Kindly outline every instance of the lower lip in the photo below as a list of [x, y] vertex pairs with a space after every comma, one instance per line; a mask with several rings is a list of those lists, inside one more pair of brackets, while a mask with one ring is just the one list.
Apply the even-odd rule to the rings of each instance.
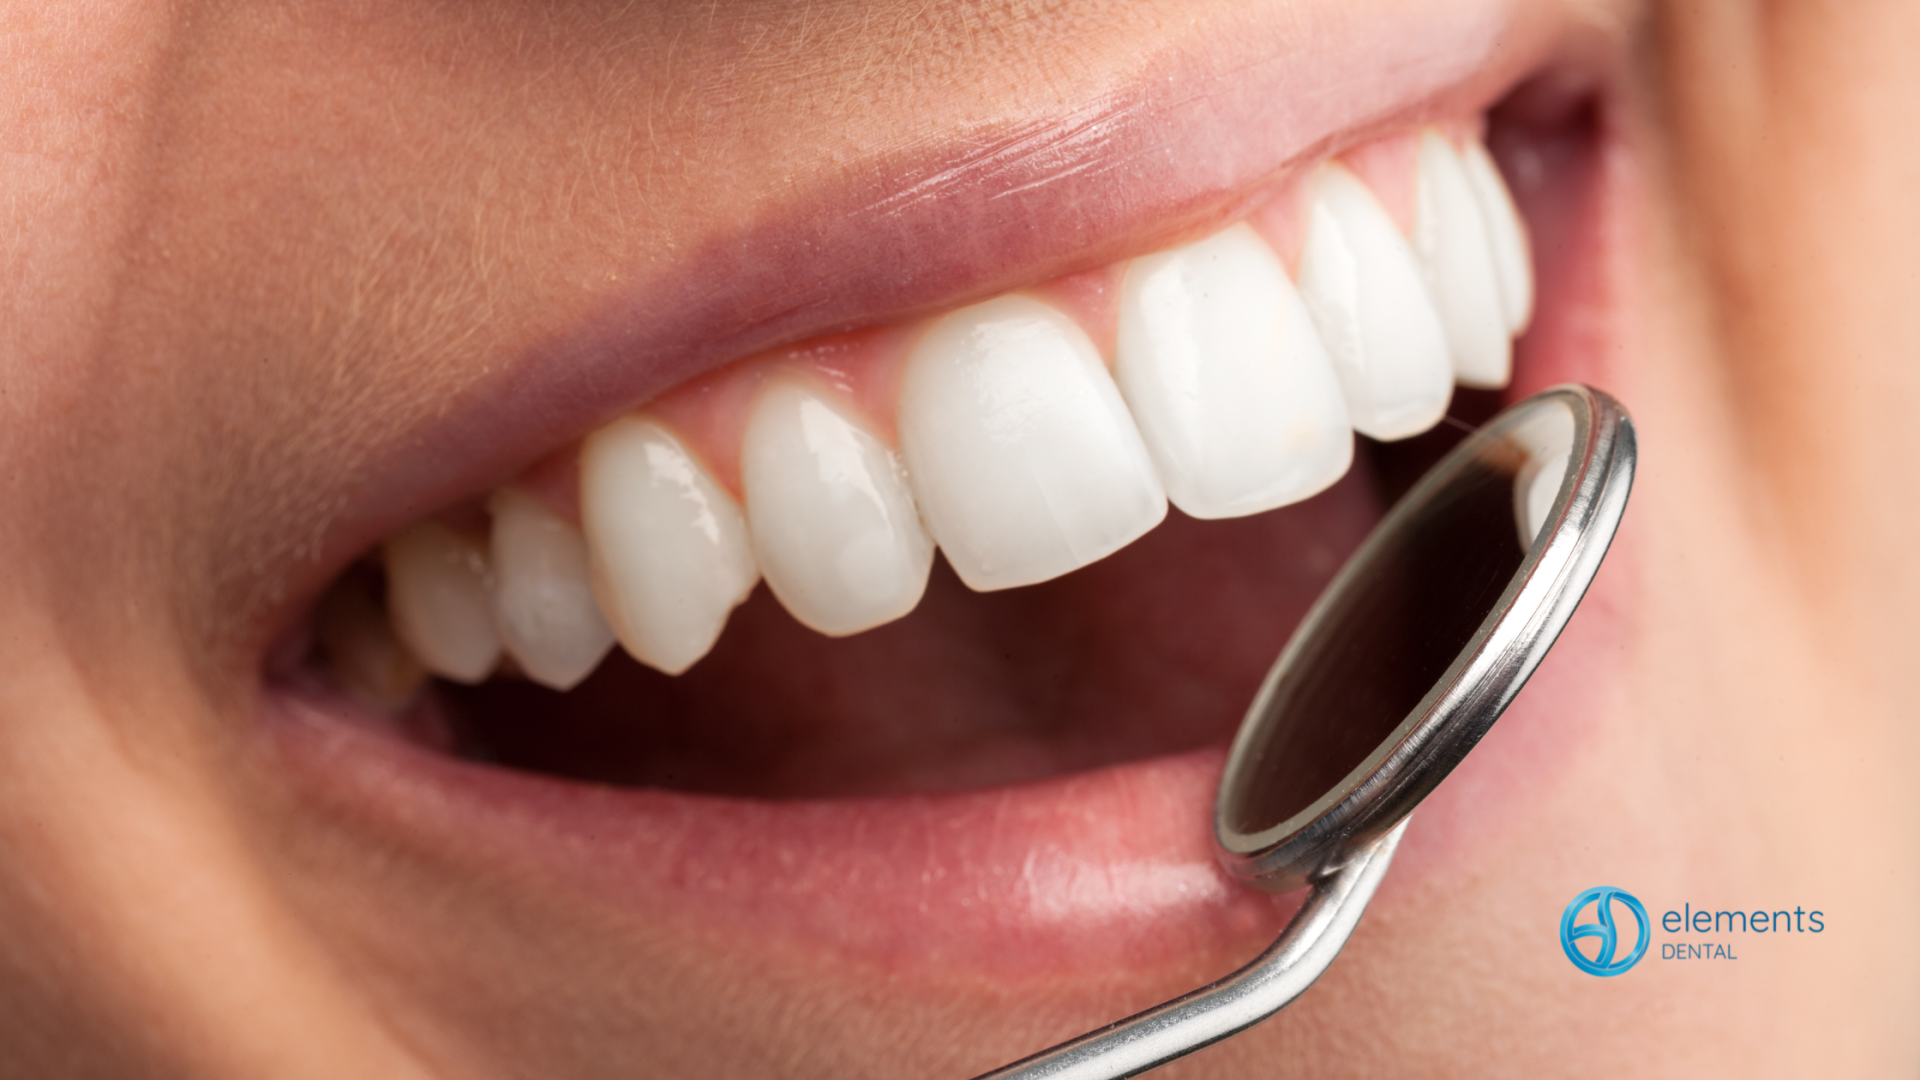
[[287, 775], [359, 819], [374, 818], [382, 834], [513, 866], [579, 895], [669, 921], [682, 933], [778, 947], [829, 948], [847, 960], [899, 970], [938, 955], [949, 975], [955, 966], [1013, 981], [1075, 967], [1151, 962], [1278, 929], [1275, 900], [1234, 886], [1213, 861], [1208, 817], [1221, 754], [1205, 750], [1000, 789], [953, 794], [775, 802], [590, 786], [461, 761], [323, 717], [297, 701], [275, 731]]
[[[337, 718], [320, 701], [289, 693], [268, 731], [280, 781], [390, 850], [446, 854], [521, 881], [538, 881], [584, 903], [641, 915], [686, 936], [752, 949], [799, 950], [890, 972], [980, 977], [1010, 987], [1074, 971], [1153, 970], [1204, 957], [1245, 955], [1275, 934], [1301, 897], [1257, 894], [1231, 881], [1214, 861], [1209, 812], [1223, 756], [1218, 748], [1158, 758], [1015, 786], [954, 794], [818, 800], [766, 801], [586, 785], [457, 759]], [[1493, 733], [1423, 806], [1377, 904], [1387, 904], [1425, 878], [1473, 860], [1472, 848], [1500, 843], [1497, 826], [1552, 786], [1598, 722], [1597, 661], [1619, 652], [1619, 550], [1564, 638]]]

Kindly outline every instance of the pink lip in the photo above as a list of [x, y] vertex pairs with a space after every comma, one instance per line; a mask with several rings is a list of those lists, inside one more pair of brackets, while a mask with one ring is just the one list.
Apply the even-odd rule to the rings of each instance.
[[[1546, 15], [1474, 10], [1357, 12], [1235, 37], [1222, 53], [1155, 59], [1125, 88], [1057, 114], [998, 118], [976, 137], [877, 166], [870, 181], [813, 193], [609, 299], [600, 318], [506, 369], [455, 415], [421, 434], [408, 462], [331, 540], [313, 589], [352, 555], [420, 510], [481, 489], [602, 420], [708, 368], [780, 342], [944, 305], [1132, 253], [1234, 214], [1263, 181], [1371, 130], [1427, 115], [1462, 115], [1482, 107], [1574, 32]], [[1241, 954], [1274, 931], [1293, 904], [1240, 890], [1215, 867], [1208, 817], [1219, 752], [1164, 758], [1009, 788], [955, 795], [772, 803], [586, 786], [445, 758], [319, 715], [313, 702], [293, 693], [273, 697], [272, 767], [314, 803], [375, 833], [490, 865], [717, 940], [852, 956], [893, 971], [976, 971], [1009, 986], [1070, 971], [1168, 963], [1196, 955]], [[1593, 708], [1572, 684], [1612, 650], [1621, 620], [1581, 618], [1506, 721], [1433, 800], [1407, 841], [1400, 880], [1427, 872], [1465, 844], [1491, 842], [1473, 825], [1530, 796], [1571, 753]], [[1604, 293], [1594, 271], [1572, 256], [1603, 243], [1595, 236], [1539, 236], [1542, 317], [1522, 350], [1519, 392], [1568, 378], [1611, 384], [1588, 320]], [[1584, 222], [1599, 195], [1577, 183], [1556, 216]], [[1588, 606], [1619, 605], [1622, 574], [1605, 572]], [[1570, 177], [1587, 177], [1590, 163], [1560, 163]]]
[[373, 807], [401, 815], [415, 841], [506, 862], [597, 896], [608, 906], [663, 914], [684, 933], [763, 948], [796, 946], [887, 970], [974, 970], [1007, 981], [1205, 953], [1272, 929], [1275, 902], [1228, 883], [1213, 861], [1207, 814], [1220, 755], [1211, 751], [1085, 773], [1013, 788], [919, 797], [769, 802], [594, 787], [463, 763], [298, 711], [281, 730], [288, 762], [354, 815]]

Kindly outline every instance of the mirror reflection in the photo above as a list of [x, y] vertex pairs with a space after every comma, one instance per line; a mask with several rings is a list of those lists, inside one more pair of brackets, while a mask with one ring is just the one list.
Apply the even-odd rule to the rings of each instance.
[[1565, 485], [1577, 425], [1565, 401], [1549, 398], [1495, 423], [1497, 437], [1473, 440], [1480, 446], [1409, 493], [1399, 528], [1382, 529], [1375, 543], [1361, 553], [1311, 633], [1290, 652], [1288, 671], [1264, 702], [1264, 714], [1224, 782], [1221, 825], [1258, 844], [1277, 839], [1314, 820], [1377, 766], [1393, 748], [1397, 729], [1417, 710], [1488, 619], [1547, 520]]

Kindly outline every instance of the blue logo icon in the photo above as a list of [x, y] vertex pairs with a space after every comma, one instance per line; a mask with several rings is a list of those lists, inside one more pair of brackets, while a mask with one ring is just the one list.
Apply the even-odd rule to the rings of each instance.
[[[1610, 887], [1595, 887], [1580, 893], [1566, 908], [1561, 921], [1560, 938], [1566, 955], [1576, 967], [1592, 975], [1604, 977], [1618, 975], [1634, 967], [1646, 952], [1650, 939], [1651, 924], [1644, 907], [1637, 898], [1621, 889]], [[1615, 918], [1615, 904], [1623, 905], [1637, 923], [1637, 932], [1631, 950], [1621, 956], [1619, 926]], [[1585, 938], [1598, 939], [1598, 948], [1590, 959], [1576, 944]], [[1591, 905], [1595, 921], [1575, 922], [1581, 913]]]

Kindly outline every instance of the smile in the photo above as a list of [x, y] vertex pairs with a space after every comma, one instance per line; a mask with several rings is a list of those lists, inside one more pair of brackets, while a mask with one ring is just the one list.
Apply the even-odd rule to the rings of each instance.
[[[596, 670], [615, 643], [652, 672], [681, 676], [716, 647], [730, 614], [762, 581], [795, 621], [832, 638], [867, 632], [910, 615], [926, 593], [936, 545], [961, 586], [981, 593], [1039, 585], [1102, 561], [1156, 529], [1173, 505], [1193, 520], [1243, 518], [1312, 499], [1349, 472], [1355, 433], [1393, 441], [1429, 432], [1445, 415], [1455, 381], [1497, 390], [1510, 380], [1510, 338], [1531, 317], [1533, 282], [1523, 223], [1485, 147], [1432, 129], [1366, 144], [1348, 158], [1377, 179], [1369, 186], [1346, 163], [1321, 163], [1242, 220], [1193, 243], [1020, 290], [913, 324], [808, 341], [730, 365], [602, 428], [476, 506], [412, 524], [382, 544], [384, 625], [367, 597], [337, 596], [318, 632], [346, 692], [399, 714], [432, 707], [416, 700], [425, 675], [476, 685], [503, 669], [554, 691], [570, 691]], [[646, 705], [643, 673], [604, 677], [605, 725], [686, 726], [698, 706]], [[1052, 712], [1045, 729], [1081, 727]]]
[[[286, 631], [268, 666], [266, 741], [275, 778], [342, 833], [450, 873], [511, 882], [532, 911], [564, 910], [643, 957], [674, 936], [738, 944], [734, 968], [674, 978], [749, 978], [769, 956], [776, 971], [883, 971], [906, 996], [982, 995], [1088, 969], [1186, 973], [1270, 939], [1292, 902], [1242, 892], [1214, 866], [1207, 817], [1226, 739], [1294, 624], [1398, 492], [1458, 434], [1514, 397], [1568, 378], [1607, 382], [1572, 313], [1594, 311], [1601, 180], [1592, 84], [1568, 27], [1498, 24], [1490, 15], [1409, 44], [1377, 85], [1350, 74], [1364, 46], [1340, 39], [1298, 66], [1234, 56], [1210, 72], [1155, 66], [1142, 86], [901, 168], [892, 187], [810, 194], [807, 214], [773, 214], [612, 286], [443, 419], [423, 424], [406, 460], [325, 543], [312, 580], [292, 579]], [[1024, 1020], [983, 1068], [1127, 1009], [1090, 996]], [[1343, 85], [1345, 100], [1276, 111], [1273, 95], [1312, 74]], [[1402, 858], [1423, 866], [1418, 824]]]

